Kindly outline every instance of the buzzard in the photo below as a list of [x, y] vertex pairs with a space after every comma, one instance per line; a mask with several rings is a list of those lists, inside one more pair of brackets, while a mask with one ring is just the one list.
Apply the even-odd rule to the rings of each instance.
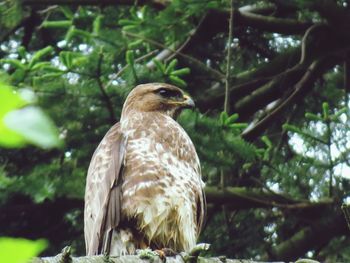
[[182, 109], [195, 106], [193, 100], [180, 89], [169, 84], [151, 83], [137, 86], [129, 94], [124, 104], [120, 121], [109, 130], [95, 151], [88, 170], [85, 195], [84, 226], [86, 249], [87, 255], [94, 255], [104, 253], [112, 255], [134, 254], [137, 249], [151, 248], [159, 250], [170, 249], [176, 252], [187, 251], [194, 247], [203, 223], [206, 206], [199, 160], [194, 145], [187, 134], [175, 119]]

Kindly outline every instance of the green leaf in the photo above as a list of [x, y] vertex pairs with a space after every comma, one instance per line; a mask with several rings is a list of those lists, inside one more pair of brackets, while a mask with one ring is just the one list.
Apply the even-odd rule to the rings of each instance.
[[310, 138], [323, 144], [327, 144], [327, 142], [322, 140], [321, 138], [317, 137], [313, 134], [311, 134], [307, 132], [302, 131], [301, 129], [293, 125], [287, 124], [285, 124], [282, 126], [284, 130], [296, 133], [304, 137], [305, 138]]
[[126, 61], [128, 65], [133, 66], [134, 64], [134, 52], [132, 50], [128, 50], [126, 53]]
[[136, 48], [143, 43], [144, 43], [144, 40], [140, 39], [137, 40], [129, 43], [128, 44], [128, 48], [130, 49], [134, 49]]
[[60, 29], [64, 28], [62, 29], [68, 28], [72, 25], [72, 21], [70, 20], [63, 20], [59, 21], [44, 21], [41, 26], [44, 28], [49, 28]]
[[24, 145], [25, 141], [23, 137], [19, 135], [15, 132], [6, 127], [3, 121], [4, 116], [9, 112], [23, 106], [27, 104], [27, 103], [17, 92], [13, 91], [12, 87], [6, 84], [0, 83], [0, 141], [0, 145], [4, 147], [20, 147]]
[[[79, 53], [75, 52], [66, 51], [62, 51], [59, 55], [61, 62], [69, 69], [73, 68], [71, 67], [79, 66], [87, 62], [87, 57]], [[64, 71], [57, 69], [56, 73], [57, 72], [61, 72], [65, 73]]]
[[42, 239], [34, 241], [20, 238], [0, 237], [0, 262], [13, 263], [26, 263], [32, 258], [36, 256], [45, 249], [48, 245], [47, 241]]
[[52, 46], [48, 46], [42, 49], [37, 51], [33, 56], [29, 64], [29, 68], [31, 68], [36, 62], [40, 60], [45, 56], [49, 54], [53, 51], [53, 47]]
[[246, 123], [235, 123], [228, 125], [230, 128], [237, 129], [244, 129], [248, 127], [248, 124]]
[[75, 30], [75, 26], [71, 26], [68, 30], [66, 34], [64, 39], [65, 39], [66, 42], [70, 42], [74, 35]]
[[62, 51], [61, 53], [60, 51], [59, 57], [61, 62], [69, 69], [72, 67], [73, 56], [72, 52], [66, 51]]
[[131, 30], [139, 28], [139, 25], [128, 25], [123, 27], [123, 31], [131, 31]]
[[93, 24], [93, 34], [98, 35], [100, 31], [101, 26], [101, 22], [103, 17], [102, 15], [99, 15], [94, 19]]
[[84, 56], [77, 55], [77, 56], [73, 58], [72, 62], [72, 66], [75, 67], [79, 67], [87, 63], [88, 62], [88, 58]]
[[26, 66], [20, 61], [16, 59], [1, 59], [0, 61], [1, 63], [8, 64], [17, 69], [21, 69], [25, 70], [26, 68]]
[[62, 146], [62, 142], [58, 136], [58, 131], [54, 124], [48, 116], [39, 108], [32, 106], [28, 107], [7, 113], [4, 118], [4, 124], [10, 129], [15, 132], [19, 134], [28, 142], [35, 145], [45, 149], [49, 148], [58, 147]]
[[6, 127], [2, 120], [1, 122], [0, 120], [0, 146], [7, 148], [19, 148], [25, 146], [26, 142], [26, 140], [19, 134]]
[[284, 130], [293, 132], [298, 133], [302, 133], [302, 131], [297, 127], [293, 125], [288, 124], [284, 124], [282, 127]]
[[264, 136], [261, 137], [261, 139], [265, 144], [268, 148], [269, 149], [271, 149], [273, 146], [271, 141], [268, 137], [264, 135]]
[[176, 76], [188, 75], [190, 72], [190, 68], [181, 68], [183, 69], [176, 70], [171, 72], [170, 74]]
[[64, 6], [60, 5], [59, 7], [61, 12], [65, 15], [66, 18], [72, 20], [74, 18], [74, 14], [68, 6]]
[[35, 70], [33, 71], [38, 70], [46, 68], [44, 67], [52, 66], [50, 62], [40, 62], [36, 63], [32, 68], [31, 66], [31, 70]]
[[132, 25], [137, 25], [140, 23], [137, 21], [126, 19], [121, 19], [118, 21], [119, 25], [123, 26]]
[[21, 58], [25, 58], [27, 53], [25, 47], [21, 46], [18, 48], [18, 53]]
[[344, 114], [348, 111], [347, 107], [344, 107], [342, 108], [334, 114], [335, 119], [336, 118], [338, 118], [343, 114]]
[[13, 91], [12, 87], [8, 85], [1, 83], [0, 84], [0, 119], [8, 112], [20, 107], [21, 107], [27, 104], [27, 102], [21, 98], [17, 92]]
[[180, 78], [179, 77], [170, 75], [169, 78], [172, 83], [180, 87], [186, 87], [187, 85], [187, 83], [185, 81]]
[[48, 73], [41, 76], [40, 79], [43, 78], [56, 78], [61, 76], [67, 72], [61, 71], [61, 72], [53, 73]]
[[152, 60], [158, 69], [164, 74], [165, 74], [166, 69], [164, 64], [160, 61], [156, 59], [154, 59]]
[[228, 119], [228, 115], [226, 111], [224, 111], [220, 113], [220, 115], [219, 119], [220, 125], [224, 125], [225, 124], [227, 119]]
[[173, 59], [168, 65], [166, 68], [165, 72], [166, 74], [170, 74], [175, 68], [178, 62], [178, 61], [177, 59]]
[[26, 76], [27, 72], [28, 71], [23, 69], [19, 68], [11, 75], [12, 82], [14, 83], [18, 83], [22, 81], [23, 81]]
[[329, 112], [330, 112], [329, 108], [329, 104], [326, 102], [325, 101], [322, 105], [323, 113], [323, 117], [325, 120], [329, 118]]
[[78, 36], [79, 36], [84, 39], [89, 40], [90, 40], [92, 36], [90, 32], [84, 30], [78, 29], [75, 28], [73, 31], [73, 35]]
[[233, 114], [227, 118], [224, 124], [226, 125], [234, 123], [239, 117], [240, 116], [236, 113], [234, 114]]
[[306, 113], [305, 116], [307, 119], [314, 121], [322, 121], [323, 119], [319, 116], [315, 115], [317, 114], [310, 113]]

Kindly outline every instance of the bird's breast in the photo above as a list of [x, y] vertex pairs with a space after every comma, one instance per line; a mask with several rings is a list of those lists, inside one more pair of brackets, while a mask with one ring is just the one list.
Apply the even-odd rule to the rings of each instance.
[[196, 225], [195, 221], [196, 215], [196, 193], [201, 191], [201, 183], [198, 158], [192, 144], [187, 135], [181, 135], [182, 130], [172, 131], [180, 134], [174, 135], [168, 130], [168, 133], [164, 134], [151, 129], [149, 126], [147, 130], [134, 130], [132, 134], [128, 138], [127, 148], [123, 173], [122, 196], [122, 214], [128, 218], [137, 218], [138, 224], [138, 228], [143, 231], [148, 239], [163, 246], [173, 247], [179, 250], [186, 250], [195, 245], [196, 239]]

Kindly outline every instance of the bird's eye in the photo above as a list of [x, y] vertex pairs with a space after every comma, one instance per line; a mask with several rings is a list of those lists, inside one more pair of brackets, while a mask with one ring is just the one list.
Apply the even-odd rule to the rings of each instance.
[[180, 98], [182, 97], [182, 93], [180, 91], [174, 90], [170, 90], [165, 88], [161, 88], [157, 90], [157, 93], [163, 97], [166, 98]]

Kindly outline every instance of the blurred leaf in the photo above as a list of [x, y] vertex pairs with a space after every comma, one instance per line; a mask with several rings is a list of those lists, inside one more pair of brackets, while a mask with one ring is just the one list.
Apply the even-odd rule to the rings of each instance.
[[78, 29], [74, 28], [76, 29], [73, 29], [73, 35], [76, 36], [81, 37], [81, 38], [86, 40], [90, 40], [92, 36], [90, 32], [84, 30]]
[[[70, 68], [80, 66], [87, 62], [87, 58], [83, 55], [77, 52], [63, 51], [59, 53], [59, 56], [61, 61], [68, 69], [72, 69]], [[52, 72], [60, 73], [59, 72], [65, 73], [65, 72], [58, 69], [55, 72], [53, 68], [51, 71]]]
[[5, 64], [6, 63], [17, 69], [21, 69], [25, 70], [26, 68], [26, 67], [20, 60], [16, 59], [1, 59], [0, 62]]
[[59, 56], [61, 61], [68, 69], [71, 68], [73, 59], [73, 52], [63, 51], [61, 52], [60, 52]]
[[134, 64], [134, 52], [132, 50], [128, 50], [126, 53], [126, 62], [131, 66], [135, 65]]
[[56, 28], [54, 29], [63, 28], [67, 28], [71, 26], [72, 25], [72, 21], [70, 20], [63, 20], [61, 21], [45, 21], [42, 23], [42, 27], [45, 28]]
[[134, 49], [138, 47], [139, 46], [144, 43], [144, 40], [140, 39], [136, 40], [132, 42], [128, 43], [128, 48], [130, 49]]
[[234, 123], [239, 117], [240, 116], [236, 113], [234, 114], [233, 114], [226, 119], [225, 122], [226, 125]]
[[4, 118], [4, 124], [11, 130], [16, 132], [22, 136], [26, 141], [30, 143], [45, 149], [49, 148], [58, 147], [62, 146], [62, 142], [58, 136], [58, 131], [54, 124], [46, 114], [40, 109], [34, 106], [30, 106], [25, 108], [9, 112]]
[[27, 70], [24, 70], [20, 68], [18, 68], [11, 76], [11, 78], [12, 82], [17, 84], [18, 83], [24, 80], [27, 72]]
[[93, 34], [98, 35], [100, 31], [101, 26], [101, 22], [103, 17], [102, 15], [99, 15], [94, 19], [93, 24]]
[[336, 118], [338, 118], [343, 114], [345, 114], [348, 110], [348, 108], [346, 107], [344, 107], [342, 108], [334, 114], [335, 119]]
[[64, 6], [60, 5], [59, 7], [61, 11], [65, 16], [68, 19], [73, 19], [74, 15], [74, 14], [68, 6]]
[[53, 47], [49, 46], [46, 47], [37, 51], [33, 56], [29, 64], [29, 68], [30, 68], [37, 62], [47, 55], [51, 53], [53, 51]]
[[181, 69], [172, 71], [170, 74], [175, 76], [179, 76], [186, 75], [190, 74], [190, 69], [188, 68], [183, 68]]
[[229, 124], [230, 129], [231, 128], [238, 129], [244, 129], [248, 127], [248, 124], [246, 123], [232, 123], [234, 124]]
[[315, 114], [307, 112], [305, 115], [306, 118], [310, 120], [317, 121], [322, 121], [322, 118], [319, 116], [318, 116]]
[[264, 135], [264, 136], [261, 137], [261, 139], [265, 144], [268, 148], [269, 149], [273, 147], [273, 145], [271, 141], [268, 137]]
[[164, 74], [166, 70], [165, 65], [160, 61], [156, 59], [154, 59], [152, 60], [158, 69]]
[[172, 83], [180, 87], [186, 87], [187, 85], [187, 83], [185, 81], [180, 78], [179, 77], [170, 75], [169, 78]]
[[219, 120], [221, 125], [224, 125], [225, 124], [227, 119], [228, 119], [228, 115], [226, 111], [224, 111], [220, 113], [220, 115]]
[[166, 68], [165, 72], [166, 74], [170, 74], [175, 68], [178, 62], [178, 61], [177, 59], [173, 59], [168, 65]]
[[323, 113], [323, 117], [325, 120], [328, 119], [330, 111], [329, 108], [329, 104], [326, 102], [325, 101], [322, 105]]
[[12, 89], [11, 86], [1, 83], [0, 84], [0, 119], [8, 112], [12, 110], [23, 106], [27, 104], [27, 102], [20, 97], [19, 94]]
[[48, 245], [47, 241], [42, 239], [34, 241], [20, 238], [0, 237], [0, 262], [7, 263], [23, 263], [27, 262], [32, 258], [36, 256], [44, 250]]

